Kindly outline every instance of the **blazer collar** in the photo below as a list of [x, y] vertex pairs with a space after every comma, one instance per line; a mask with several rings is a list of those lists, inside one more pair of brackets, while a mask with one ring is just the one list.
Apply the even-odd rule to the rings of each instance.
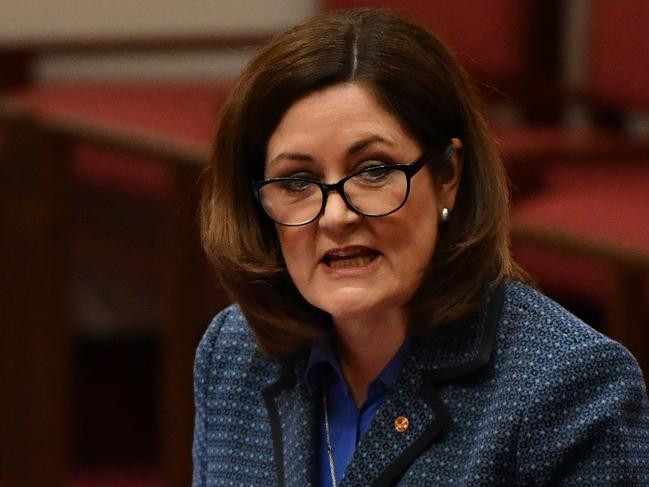
[[438, 328], [432, 338], [419, 348], [418, 365], [424, 372], [427, 381], [431, 383], [437, 383], [459, 378], [471, 374], [489, 363], [492, 357], [496, 341], [496, 336], [504, 302], [506, 283], [488, 287], [481, 309], [468, 319], [443, 325]]
[[[492, 358], [498, 324], [504, 299], [504, 285], [490, 286], [481, 310], [469, 319], [441, 326], [432, 339], [423, 344], [415, 345], [405, 362], [394, 389], [389, 393], [367, 432], [359, 443], [340, 485], [361, 485], [386, 486], [394, 484], [408, 467], [432, 443], [451, 416], [437, 391], [443, 384], [473, 373], [489, 363]], [[313, 401], [303, 381], [297, 378], [302, 377], [305, 361], [301, 359], [294, 364], [283, 366], [281, 377], [262, 392], [269, 413], [278, 485], [312, 485], [315, 480], [315, 461], [314, 448], [320, 408], [318, 403]], [[400, 417], [408, 418], [409, 426], [403, 433], [396, 430], [394, 421]]]

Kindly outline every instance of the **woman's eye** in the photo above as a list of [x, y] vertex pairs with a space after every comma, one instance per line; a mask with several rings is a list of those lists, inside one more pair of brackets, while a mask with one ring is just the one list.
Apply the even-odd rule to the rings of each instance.
[[383, 160], [376, 160], [367, 160], [358, 165], [356, 169], [358, 172], [372, 169], [377, 168], [383, 168], [392, 164], [392, 162], [388, 160], [389, 161]]
[[375, 183], [384, 181], [390, 177], [390, 175], [394, 170], [388, 166], [382, 165], [376, 167], [372, 167], [362, 171], [356, 177], [362, 180], [367, 182], [371, 182]]
[[304, 171], [300, 171], [298, 172], [289, 172], [281, 175], [280, 177], [291, 179], [317, 180], [318, 178], [312, 172]]
[[299, 179], [286, 179], [279, 181], [275, 184], [279, 184], [283, 190], [291, 192], [302, 192], [306, 190], [313, 185], [311, 182], [305, 180]]

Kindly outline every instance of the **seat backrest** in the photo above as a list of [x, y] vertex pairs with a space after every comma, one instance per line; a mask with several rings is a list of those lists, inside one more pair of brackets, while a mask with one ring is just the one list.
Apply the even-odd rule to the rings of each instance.
[[645, 0], [596, 0], [591, 3], [590, 36], [586, 56], [588, 68], [587, 84], [589, 92], [600, 102], [615, 108], [649, 112], [649, 2]]

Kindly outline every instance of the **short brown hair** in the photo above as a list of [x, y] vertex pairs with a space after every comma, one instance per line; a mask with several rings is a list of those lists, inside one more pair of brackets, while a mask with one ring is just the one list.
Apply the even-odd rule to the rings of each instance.
[[262, 48], [244, 71], [222, 111], [211, 162], [206, 175], [202, 206], [202, 235], [204, 246], [224, 285], [237, 300], [262, 349], [272, 357], [290, 358], [329, 328], [331, 320], [327, 314], [307, 303], [294, 285], [284, 265], [275, 228], [259, 207], [251, 190], [251, 181], [262, 179], [267, 142], [286, 111], [294, 102], [310, 93], [338, 83], [357, 82], [368, 88], [382, 105], [403, 122], [425, 151], [444, 149], [455, 136], [463, 141], [463, 171], [452, 219], [440, 227], [435, 254], [418, 289], [408, 305], [411, 333], [426, 337], [438, 324], [458, 319], [475, 310], [487, 282], [524, 277], [509, 254], [509, 193], [504, 170], [486, 127], [472, 83], [449, 50], [428, 31], [389, 12], [372, 8], [320, 15], [279, 35]]

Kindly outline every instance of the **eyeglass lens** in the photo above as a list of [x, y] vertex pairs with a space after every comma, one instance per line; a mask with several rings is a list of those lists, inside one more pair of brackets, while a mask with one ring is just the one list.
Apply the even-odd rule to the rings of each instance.
[[[379, 216], [393, 212], [403, 204], [408, 192], [408, 178], [402, 170], [380, 167], [363, 171], [346, 180], [343, 187], [346, 199], [355, 211], [367, 216]], [[267, 214], [277, 223], [289, 225], [305, 224], [315, 219], [322, 210], [324, 193], [318, 184], [304, 180], [288, 179], [282, 179], [268, 183], [260, 188], [260, 200]]]

